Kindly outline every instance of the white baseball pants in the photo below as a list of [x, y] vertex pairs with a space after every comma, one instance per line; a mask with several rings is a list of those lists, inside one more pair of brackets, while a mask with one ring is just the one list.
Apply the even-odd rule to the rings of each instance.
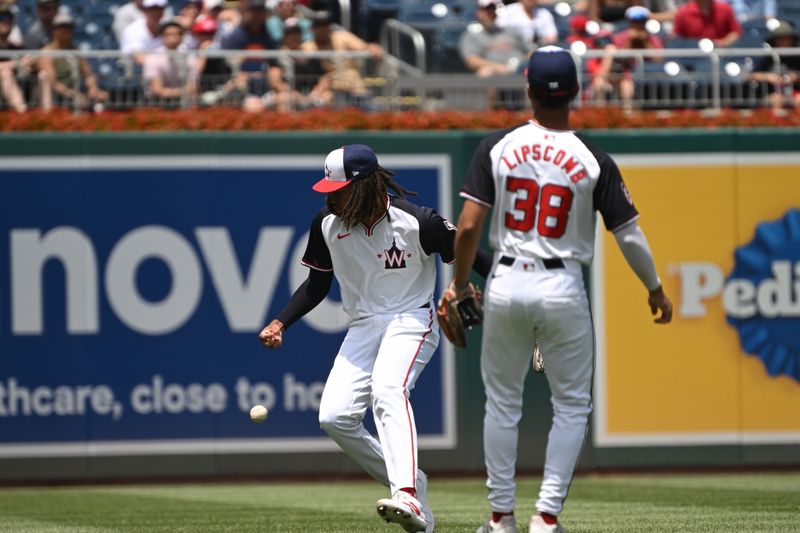
[[[416, 487], [417, 469], [417, 436], [413, 412], [409, 399], [410, 391], [438, 345], [439, 339], [438, 324], [434, 317], [433, 306], [426, 307], [397, 314], [382, 314], [354, 321], [351, 325], [337, 355], [322, 394], [319, 417], [321, 427], [341, 447], [344, 452], [380, 483], [390, 487], [392, 494], [402, 487]], [[364, 427], [363, 420], [368, 407], [372, 408], [379, 439], [374, 438]]]
[[547, 269], [540, 260], [517, 258], [511, 266], [496, 264], [486, 290], [486, 311], [482, 345], [481, 366], [487, 399], [484, 423], [484, 449], [490, 503], [494, 512], [511, 512], [515, 506], [515, 465], [517, 456], [518, 426], [522, 413], [524, 381], [531, 367], [532, 351], [537, 336], [542, 351], [546, 375], [550, 388], [554, 417], [548, 438], [543, 481], [536, 506], [538, 511], [560, 515], [586, 434], [592, 406], [591, 392], [594, 360], [593, 327], [580, 264], [574, 261], [564, 261], [565, 268]]

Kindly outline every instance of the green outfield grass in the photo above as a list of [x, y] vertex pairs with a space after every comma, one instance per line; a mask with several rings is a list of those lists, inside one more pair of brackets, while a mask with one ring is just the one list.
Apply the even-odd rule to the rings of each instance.
[[[215, 531], [242, 532], [368, 532], [403, 533], [400, 527], [383, 523], [375, 514], [374, 503], [387, 493], [376, 482], [350, 482], [151, 485], [0, 489], [0, 532], [192, 532]], [[575, 480], [562, 521], [569, 532], [733, 532], [800, 531], [800, 473], [782, 474], [580, 476]], [[437, 517], [437, 532], [473, 532], [489, 511], [482, 479], [441, 479], [431, 476], [430, 500]], [[522, 478], [518, 484], [518, 531], [527, 531], [527, 520], [533, 511], [533, 499], [538, 487], [537, 478]]]

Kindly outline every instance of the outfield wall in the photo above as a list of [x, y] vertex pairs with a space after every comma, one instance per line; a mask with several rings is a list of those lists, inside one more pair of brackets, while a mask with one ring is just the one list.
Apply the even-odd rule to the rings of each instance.
[[[405, 186], [420, 192], [420, 201], [455, 219], [460, 206], [457, 191], [481, 132], [379, 132], [285, 133], [171, 133], [6, 135], [0, 143], [0, 298], [0, 479], [100, 478], [141, 476], [347, 474], [359, 472], [321, 433], [315, 419], [320, 392], [346, 323], [334, 293], [317, 311], [291, 329], [280, 352], [265, 352], [255, 340], [261, 325], [278, 310], [305, 275], [298, 263], [309, 222], [322, 200], [308, 188], [318, 177], [325, 153], [344, 143], [369, 143]], [[800, 132], [777, 130], [696, 132], [666, 131], [590, 132], [589, 137], [616, 157], [637, 205], [667, 290], [676, 304], [675, 324], [658, 328], [651, 323], [643, 292], [605, 231], [599, 240], [591, 287], [597, 333], [596, 411], [581, 468], [800, 465], [800, 241]], [[470, 350], [457, 353], [443, 345], [412, 395], [420, 434], [420, 464], [430, 471], [482, 471], [482, 392], [478, 360], [479, 331], [472, 334]], [[545, 378], [531, 375], [520, 437], [520, 470], [540, 469], [550, 413]], [[266, 424], [251, 425], [246, 413], [252, 403], [268, 403], [272, 412]]]

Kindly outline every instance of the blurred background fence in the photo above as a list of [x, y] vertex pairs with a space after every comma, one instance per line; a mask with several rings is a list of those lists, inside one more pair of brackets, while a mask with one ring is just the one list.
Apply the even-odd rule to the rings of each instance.
[[[800, 58], [800, 48], [785, 49], [755, 48], [701, 50], [696, 47], [656, 50], [590, 50], [574, 55], [580, 67], [583, 94], [573, 105], [581, 107], [627, 106], [631, 109], [671, 110], [680, 109], [720, 110], [724, 108], [751, 109], [770, 106], [769, 95], [777, 91], [786, 91], [787, 103], [791, 103], [795, 89], [793, 77], [776, 89], [768, 81], [751, 78], [754, 62], [762, 58], [773, 58], [775, 76], [784, 76], [779, 56]], [[492, 108], [524, 109], [528, 106], [525, 79], [522, 74], [481, 78], [469, 73], [431, 73], [424, 71], [425, 63], [411, 64], [389, 54], [381, 60], [370, 59], [366, 52], [302, 52], [257, 50], [247, 52], [248, 60], [262, 59], [275, 61], [282, 66], [285, 78], [297, 98], [288, 100], [286, 108], [297, 110], [320, 106], [341, 107], [359, 107], [370, 110], [432, 110], [451, 109], [470, 110]], [[98, 85], [110, 95], [98, 109], [120, 110], [155, 106], [173, 109], [216, 106], [241, 107], [248, 94], [247, 81], [253, 74], [239, 71], [242, 51], [183, 52], [136, 54], [140, 57], [167, 55], [174, 62], [176, 74], [181, 80], [179, 97], [161, 98], [151, 95], [141, 64], [132, 55], [113, 50], [37, 51], [0, 51], [0, 58], [10, 58], [20, 64], [18, 79], [31, 108], [43, 107], [43, 84], [35, 69], [25, 68], [44, 57], [62, 61], [74, 91], [86, 90], [78, 59], [87, 59], [96, 75]], [[305, 97], [319, 81], [319, 75], [304, 74], [295, 62], [310, 59], [348, 63], [364, 84], [368, 92], [356, 95], [349, 91], [335, 91], [334, 99], [324, 104]], [[616, 89], [595, 98], [590, 90], [591, 78], [585, 65], [607, 57], [613, 63], [630, 64], [629, 70], [612, 70], [609, 81], [613, 85], [627, 77], [633, 80], [635, 91], [631, 100], [624, 103]], [[191, 67], [201, 56], [205, 61], [220, 60], [231, 66], [229, 74], [196, 74]], [[54, 103], [79, 111], [89, 109], [84, 100], [58, 100]], [[274, 93], [261, 96], [266, 107], [274, 107]], [[186, 83], [191, 77], [196, 84]]]

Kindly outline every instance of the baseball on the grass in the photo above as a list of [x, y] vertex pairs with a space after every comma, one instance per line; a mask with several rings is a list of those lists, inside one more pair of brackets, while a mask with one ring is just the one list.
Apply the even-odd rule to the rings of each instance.
[[262, 405], [256, 405], [251, 408], [250, 413], [250, 417], [252, 421], [256, 423], [260, 423], [265, 421], [268, 415], [268, 411], [266, 407]]

